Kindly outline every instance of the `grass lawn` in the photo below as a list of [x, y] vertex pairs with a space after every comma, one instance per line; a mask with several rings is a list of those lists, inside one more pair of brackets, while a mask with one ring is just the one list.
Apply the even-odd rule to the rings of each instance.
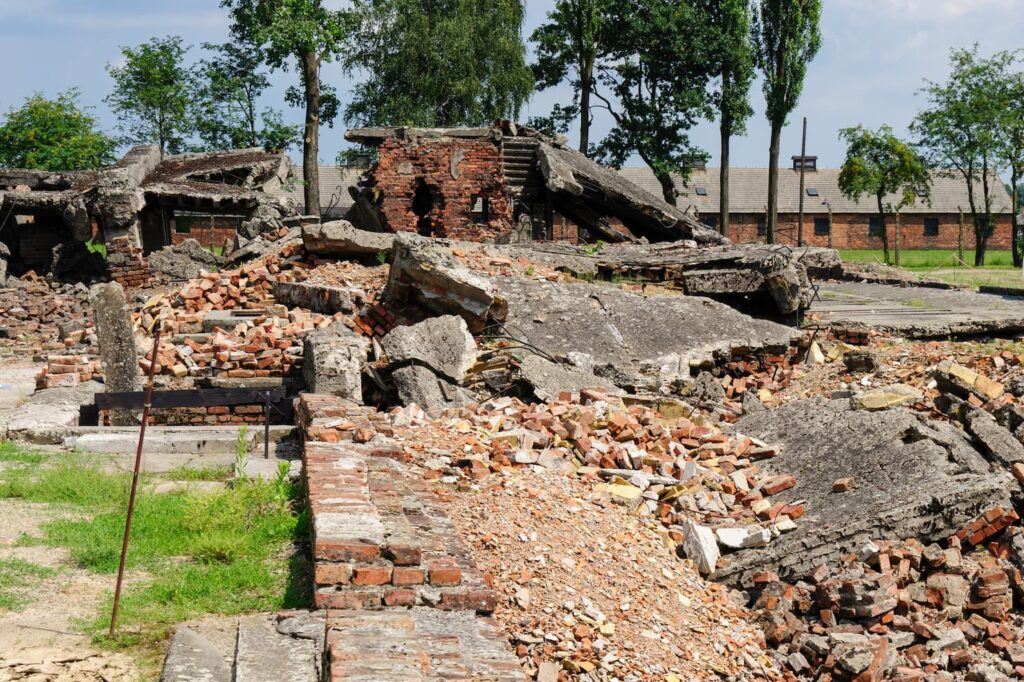
[[[1008, 251], [989, 251], [986, 255], [986, 265], [981, 268], [960, 265], [956, 258], [957, 254], [956, 250], [904, 250], [901, 254], [901, 267], [920, 276], [973, 287], [985, 285], [1003, 287], [1024, 288], [1024, 277], [1019, 269], [1012, 266], [1012, 254]], [[845, 261], [859, 263], [883, 263], [883, 252], [879, 250], [841, 250], [840, 254]], [[964, 261], [972, 265], [974, 258], [974, 251], [965, 251]]]
[[[81, 623], [82, 629], [99, 641], [117, 647], [155, 645], [166, 637], [175, 623], [209, 614], [234, 614], [308, 605], [311, 595], [308, 563], [301, 545], [307, 532], [306, 517], [298, 501], [299, 491], [282, 475], [276, 481], [242, 480], [215, 492], [194, 490], [156, 495], [152, 477], [143, 478], [137, 500], [127, 564], [130, 580], [122, 599], [117, 641], [105, 641], [132, 474], [106, 472], [96, 461], [78, 453], [43, 455], [6, 443], [0, 443], [0, 498], [12, 498], [58, 506], [73, 512], [71, 517], [43, 523], [41, 538], [23, 538], [23, 544], [40, 544], [67, 549], [76, 568], [110, 576], [111, 591], [94, 617]], [[18, 589], [40, 576], [29, 566], [0, 563], [0, 609], [7, 593], [12, 604], [19, 598]], [[207, 480], [222, 477], [223, 471], [201, 471], [196, 478]]]

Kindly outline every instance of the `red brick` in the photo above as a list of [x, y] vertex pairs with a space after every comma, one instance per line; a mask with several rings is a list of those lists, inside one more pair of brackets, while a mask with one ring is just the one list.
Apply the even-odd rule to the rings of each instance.
[[352, 576], [352, 569], [350, 564], [344, 564], [317, 562], [314, 569], [315, 583], [319, 586], [337, 585], [348, 584]]
[[386, 591], [383, 596], [383, 601], [384, 605], [389, 607], [408, 606], [413, 606], [416, 602], [416, 591], [408, 589], [398, 589]]
[[352, 580], [352, 584], [356, 585], [367, 586], [384, 585], [390, 583], [392, 570], [391, 567], [383, 566], [360, 567], [358, 566], [353, 569]]
[[433, 562], [428, 567], [428, 582], [434, 586], [455, 586], [461, 584], [461, 570], [457, 565], [447, 562]]
[[420, 568], [402, 567], [396, 566], [392, 572], [392, 584], [398, 586], [411, 585], [415, 585], [424, 583], [424, 571]]
[[371, 562], [380, 556], [381, 547], [373, 544], [349, 541], [318, 540], [315, 544], [315, 559], [320, 560]]

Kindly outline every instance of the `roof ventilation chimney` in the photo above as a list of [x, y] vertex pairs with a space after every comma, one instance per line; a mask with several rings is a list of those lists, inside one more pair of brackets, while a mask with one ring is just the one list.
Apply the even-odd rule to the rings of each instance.
[[807, 171], [816, 171], [817, 161], [817, 156], [801, 156], [797, 155], [792, 157], [793, 167], [793, 171], [798, 171], [802, 168]]

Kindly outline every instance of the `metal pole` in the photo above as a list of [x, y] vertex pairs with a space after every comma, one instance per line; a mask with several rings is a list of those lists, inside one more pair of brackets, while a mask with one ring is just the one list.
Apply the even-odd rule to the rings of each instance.
[[109, 635], [112, 639], [115, 633], [119, 608], [119, 603], [122, 590], [125, 565], [127, 552], [140, 472], [145, 433], [152, 401], [155, 368], [156, 364], [161, 332], [158, 321], [154, 339], [148, 372], [148, 382], [134, 466], [132, 483], [120, 558], [110, 626]]
[[270, 391], [268, 389], [265, 394], [264, 423], [264, 443], [265, 459], [269, 460], [269, 441], [270, 423], [271, 401]]
[[803, 128], [801, 154], [800, 173], [799, 204], [797, 246], [804, 246], [803, 234], [804, 222], [804, 204], [805, 182], [806, 158], [807, 124], [807, 117], [803, 117]]

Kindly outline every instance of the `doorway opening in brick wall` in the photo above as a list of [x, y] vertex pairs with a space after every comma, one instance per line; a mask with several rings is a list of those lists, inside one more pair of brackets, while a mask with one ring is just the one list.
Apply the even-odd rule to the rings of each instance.
[[435, 191], [421, 178], [417, 179], [413, 196], [412, 207], [413, 212], [417, 217], [417, 231], [420, 235], [429, 237], [434, 235], [434, 222], [430, 216], [434, 209], [435, 203]]

